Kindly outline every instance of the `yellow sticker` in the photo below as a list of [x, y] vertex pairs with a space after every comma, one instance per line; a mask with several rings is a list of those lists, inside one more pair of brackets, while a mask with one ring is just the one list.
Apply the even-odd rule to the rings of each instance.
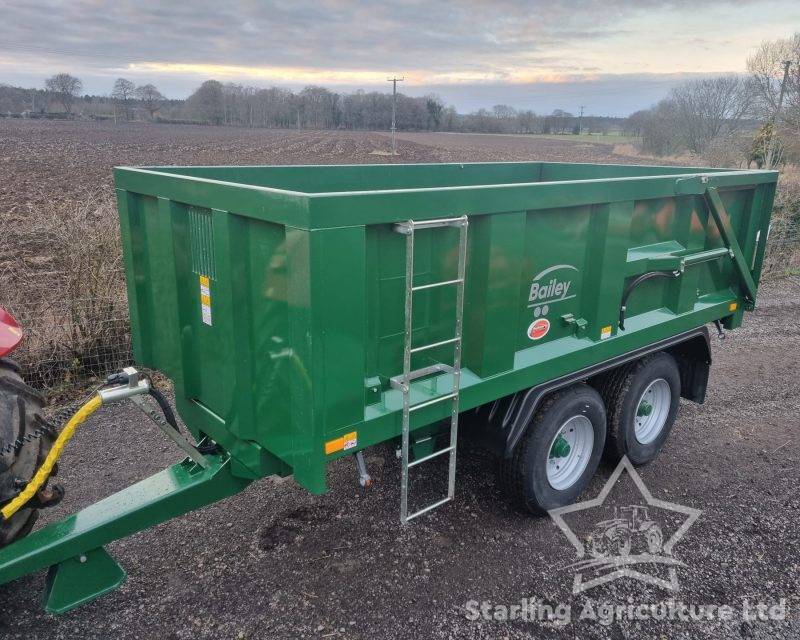
[[202, 322], [212, 327], [211, 303], [210, 290], [210, 281], [208, 277], [203, 275], [199, 276]]
[[325, 443], [325, 454], [327, 455], [343, 450], [344, 440], [342, 437], [329, 441]]
[[339, 451], [348, 450], [357, 447], [358, 442], [357, 439], [357, 432], [353, 432], [344, 435], [344, 436], [329, 441], [325, 443], [325, 454], [328, 455]]
[[736, 311], [737, 307], [737, 303], [735, 302], [729, 304], [729, 311], [734, 312], [732, 311]]
[[610, 325], [601, 328], [600, 336], [601, 340], [603, 340], [611, 337], [612, 331], [612, 326]]

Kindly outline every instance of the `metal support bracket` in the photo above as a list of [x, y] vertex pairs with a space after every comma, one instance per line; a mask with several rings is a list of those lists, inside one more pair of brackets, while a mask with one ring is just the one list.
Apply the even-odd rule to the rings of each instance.
[[103, 547], [99, 547], [50, 567], [47, 577], [43, 596], [46, 612], [54, 614], [62, 614], [115, 590], [123, 583], [127, 576], [126, 572]]
[[705, 194], [705, 200], [723, 241], [730, 251], [737, 271], [749, 302], [754, 303], [756, 298], [757, 286], [750, 271], [730, 222], [730, 218], [726, 210], [716, 187], [707, 187]]
[[150, 392], [150, 385], [147, 379], [142, 379], [138, 370], [133, 367], [127, 367], [122, 370], [128, 377], [128, 383], [100, 390], [98, 393], [104, 405], [130, 398], [146, 394]]
[[185, 436], [166, 423], [162, 416], [152, 405], [145, 401], [143, 397], [137, 395], [130, 398], [134, 404], [154, 422], [185, 454], [196, 463], [205, 469], [209, 468], [209, 463], [205, 456], [200, 453]]
[[583, 337], [586, 333], [588, 323], [584, 318], [576, 317], [571, 313], [561, 315], [561, 319], [565, 326], [572, 326], [574, 329], [576, 337]]

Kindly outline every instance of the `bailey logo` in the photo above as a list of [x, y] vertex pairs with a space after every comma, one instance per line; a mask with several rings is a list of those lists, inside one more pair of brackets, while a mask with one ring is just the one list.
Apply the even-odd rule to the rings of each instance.
[[572, 287], [573, 283], [570, 278], [560, 278], [553, 273], [560, 270], [579, 271], [575, 266], [564, 264], [557, 264], [542, 271], [533, 278], [529, 294], [529, 303], [528, 308], [533, 308], [535, 317], [548, 314], [549, 305], [576, 297]]
[[545, 318], [540, 318], [532, 323], [531, 324], [528, 329], [528, 337], [533, 340], [538, 340], [544, 337], [548, 332], [550, 328], [550, 322]]

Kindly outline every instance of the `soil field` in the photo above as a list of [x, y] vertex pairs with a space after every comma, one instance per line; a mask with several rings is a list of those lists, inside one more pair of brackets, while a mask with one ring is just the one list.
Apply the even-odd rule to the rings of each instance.
[[392, 159], [390, 138], [386, 134], [365, 132], [278, 130], [182, 125], [152, 125], [129, 123], [82, 122], [0, 119], [0, 217], [35, 207], [46, 207], [70, 200], [77, 201], [112, 190], [111, 168], [116, 165], [291, 164], [496, 161], [507, 160], [637, 163], [642, 159], [613, 153], [612, 144], [565, 141], [521, 136], [469, 135], [438, 133], [398, 134], [398, 155]]
[[[459, 450], [456, 501], [404, 528], [399, 525], [399, 464], [388, 445], [366, 452], [374, 486], [360, 489], [352, 460], [342, 459], [329, 466], [327, 495], [311, 497], [289, 478], [259, 481], [237, 496], [110, 545], [109, 549], [128, 571], [128, 581], [116, 592], [59, 618], [42, 613], [39, 598], [44, 572], [0, 586], [0, 639], [82, 639], [441, 638], [720, 638], [799, 639], [800, 635], [800, 419], [800, 325], [800, 278], [770, 281], [762, 287], [757, 311], [747, 316], [743, 328], [713, 341], [714, 364], [706, 404], [683, 403], [672, 435], [656, 461], [638, 471], [652, 498], [700, 510], [699, 516], [674, 547], [674, 588], [625, 576], [574, 595], [576, 550], [552, 519], [531, 517], [511, 507], [498, 490], [495, 461], [465, 441]], [[0, 213], [4, 226], [32, 207], [51, 205], [53, 198], [81, 199], [91, 192], [110, 198], [109, 168], [115, 164], [347, 162], [387, 162], [388, 136], [373, 133], [260, 131], [194, 127], [0, 121]], [[164, 435], [131, 405], [106, 407], [86, 423], [66, 450], [59, 473], [68, 495], [60, 505], [43, 513], [39, 526], [54, 521], [180, 459]], [[641, 162], [615, 153], [610, 145], [498, 136], [456, 136], [448, 134], [402, 134], [398, 143], [402, 161], [553, 160], [601, 162]], [[609, 495], [608, 504], [626, 505], [646, 500], [625, 473]], [[535, 602], [524, 620], [485, 619], [479, 610], [484, 602], [497, 617], [523, 600]], [[566, 520], [582, 539], [608, 510]], [[582, 498], [597, 498], [615, 469], [604, 464]], [[730, 606], [730, 617], [701, 611], [701, 620], [682, 620], [689, 608]], [[630, 612], [639, 605], [665, 603], [666, 619]], [[654, 563], [637, 567], [644, 574], [670, 581], [669, 566]], [[654, 506], [649, 515], [667, 529], [678, 521]], [[545, 604], [557, 612], [552, 620], [538, 614]], [[623, 608], [610, 618], [607, 606]]]

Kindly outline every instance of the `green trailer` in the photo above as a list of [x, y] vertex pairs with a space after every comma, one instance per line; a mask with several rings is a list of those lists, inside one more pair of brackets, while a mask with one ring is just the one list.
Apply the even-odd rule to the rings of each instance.
[[[520, 162], [512, 163], [322, 166], [161, 167], [115, 169], [135, 358], [138, 364], [161, 371], [174, 381], [176, 408], [200, 448], [174, 437], [187, 453], [186, 460], [79, 513], [0, 549], [0, 584], [48, 566], [47, 608], [62, 612], [117, 587], [125, 573], [103, 548], [106, 543], [240, 491], [253, 480], [276, 474], [289, 475], [314, 495], [326, 491], [326, 464], [351, 455], [362, 485], [370, 482], [362, 450], [387, 441], [396, 443], [400, 469], [400, 520], [403, 524], [457, 497], [455, 470], [459, 437], [470, 438], [498, 455], [501, 483], [514, 501], [538, 514], [574, 501], [597, 469], [601, 456], [644, 464], [656, 457], [672, 426], [680, 398], [703, 403], [712, 359], [707, 325], [734, 330], [755, 303], [778, 173], [697, 168]], [[438, 498], [423, 504], [410, 489], [410, 477], [426, 473], [425, 462], [447, 470]], [[108, 402], [146, 390], [147, 384], [133, 369], [104, 395]]]

